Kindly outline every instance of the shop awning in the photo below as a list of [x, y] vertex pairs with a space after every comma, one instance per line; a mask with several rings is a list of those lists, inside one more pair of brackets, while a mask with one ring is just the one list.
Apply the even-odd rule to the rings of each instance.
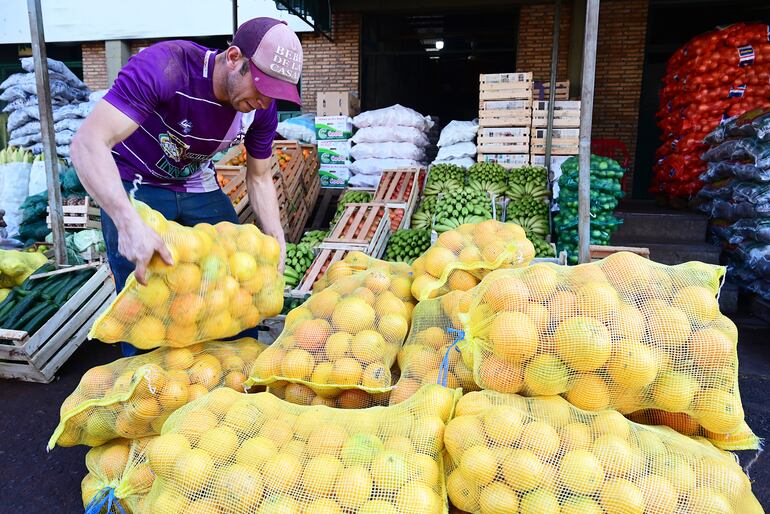
[[277, 7], [281, 10], [285, 10], [294, 15], [299, 17], [309, 25], [314, 28], [316, 32], [320, 33], [331, 41], [331, 9], [330, 0], [275, 0]]

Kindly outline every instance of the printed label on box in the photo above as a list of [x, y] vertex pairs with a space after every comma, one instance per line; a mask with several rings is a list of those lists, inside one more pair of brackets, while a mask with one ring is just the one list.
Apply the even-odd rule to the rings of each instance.
[[315, 119], [315, 127], [316, 135], [318, 140], [346, 140], [352, 137], [353, 130], [352, 119], [346, 116], [317, 116]]
[[328, 141], [322, 140], [318, 142], [318, 154], [319, 162], [323, 165], [341, 165], [350, 166], [350, 157], [351, 145], [350, 140], [334, 140]]
[[319, 169], [320, 178], [322, 187], [333, 188], [341, 188], [346, 187], [350, 176], [348, 165], [340, 165], [328, 164], [326, 165], [322, 165]]

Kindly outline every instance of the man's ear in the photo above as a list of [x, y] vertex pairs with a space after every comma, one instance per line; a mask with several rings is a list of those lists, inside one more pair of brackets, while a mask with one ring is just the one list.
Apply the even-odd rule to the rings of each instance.
[[226, 51], [226, 60], [228, 67], [232, 70], [236, 70], [241, 66], [241, 62], [243, 55], [239, 47], [235, 46], [230, 46]]

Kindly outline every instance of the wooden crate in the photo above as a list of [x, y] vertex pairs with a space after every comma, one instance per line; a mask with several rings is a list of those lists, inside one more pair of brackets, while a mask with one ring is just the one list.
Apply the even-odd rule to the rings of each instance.
[[245, 168], [246, 162], [238, 163], [233, 162], [233, 159], [239, 158], [243, 153], [245, 147], [242, 143], [241, 145], [234, 146], [228, 149], [221, 159], [215, 163], [215, 167], [228, 167], [230, 168], [241, 167]]
[[[553, 128], [580, 128], [580, 120], [581, 102], [577, 101], [556, 101], [554, 107]], [[548, 105], [548, 101], [534, 101], [532, 107], [532, 127], [547, 127]]]
[[590, 245], [589, 247], [590, 257], [593, 262], [604, 258], [619, 252], [631, 252], [648, 259], [650, 258], [650, 252], [648, 248], [642, 247], [611, 246], [596, 245]]
[[304, 200], [300, 200], [296, 206], [294, 212], [290, 215], [290, 219], [288, 225], [288, 230], [286, 234], [287, 240], [294, 243], [298, 242], [303, 236], [305, 227], [309, 216], [309, 211]]
[[480, 74], [480, 91], [479, 96], [480, 100], [494, 100], [517, 99], [532, 100], [532, 72], [519, 73]]
[[[91, 198], [86, 196], [83, 204], [75, 205], [62, 205], [65, 230], [101, 229], [101, 214], [99, 206], [95, 204]], [[50, 230], [51, 227], [50, 212], [50, 208], [47, 208], [47, 213], [46, 222]]]
[[479, 110], [479, 127], [528, 127], [531, 125], [532, 111], [532, 102], [527, 99], [514, 99], [510, 100], [502, 100], [480, 101]]
[[419, 185], [420, 168], [407, 168], [405, 169], [399, 169], [383, 171], [379, 183], [372, 200], [373, 202], [407, 206], [414, 205], [417, 201]]
[[[273, 175], [280, 175], [282, 179], [287, 198], [292, 199], [297, 196], [301, 186], [301, 173], [303, 162], [301, 149], [299, 141], [279, 140], [273, 142], [273, 155], [271, 159], [271, 164]], [[277, 155], [278, 150], [289, 155], [291, 157], [282, 170]]]
[[218, 181], [223, 191], [230, 199], [234, 205], [247, 196], [246, 175], [246, 168], [235, 166], [215, 166]]
[[315, 180], [310, 182], [309, 186], [307, 188], [303, 187], [303, 190], [305, 194], [303, 198], [306, 206], [308, 207], [308, 211], [311, 212], [314, 210], [321, 188], [320, 183], [320, 177], [316, 174]]
[[[548, 100], [550, 93], [550, 82], [535, 82], [534, 91], [534, 100]], [[555, 100], [569, 100], [570, 80], [564, 81], [556, 81], [556, 87]]]
[[[115, 293], [114, 285], [107, 264], [76, 266], [55, 271], [50, 273], [68, 273], [91, 266], [96, 267], [96, 272], [54, 315], [33, 334], [22, 331], [0, 329], [0, 378], [47, 383], [51, 381], [58, 370], [85, 340], [93, 322], [110, 303]], [[42, 278], [51, 274], [44, 273], [36, 276]]]
[[302, 169], [300, 174], [302, 183], [306, 189], [310, 189], [313, 185], [313, 182], [319, 182], [320, 186], [320, 178], [318, 172], [319, 165], [317, 145], [307, 144], [300, 144], [300, 150], [303, 161], [302, 164]]
[[320, 247], [325, 248], [359, 250], [377, 258], [381, 256], [390, 234], [390, 218], [388, 212], [388, 208], [385, 204], [371, 203], [351, 203], [346, 205], [342, 215]]
[[[551, 155], [577, 155], [579, 152], [579, 129], [552, 129], [552, 140]], [[547, 128], [533, 128], [531, 142], [531, 155], [544, 155], [545, 153]]]
[[530, 127], [488, 127], [486, 128], [480, 128], [477, 135], [477, 145], [478, 153], [490, 154], [525, 154], [529, 153], [530, 143]]
[[530, 165], [530, 154], [487, 154], [477, 153], [477, 162], [495, 162], [508, 169]]
[[348, 249], [320, 248], [313, 262], [296, 288], [290, 292], [292, 297], [301, 298], [310, 294], [315, 283], [331, 265], [343, 259], [352, 250]]

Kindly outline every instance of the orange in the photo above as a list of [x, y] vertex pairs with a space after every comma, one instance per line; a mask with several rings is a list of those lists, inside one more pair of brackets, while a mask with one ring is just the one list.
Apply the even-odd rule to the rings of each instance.
[[313, 315], [318, 318], [327, 318], [331, 316], [337, 303], [339, 302], [340, 296], [337, 292], [331, 289], [325, 289], [317, 293], [311, 295], [307, 303], [307, 307]]
[[577, 298], [576, 294], [570, 291], [556, 291], [552, 296], [548, 302], [548, 310], [550, 314], [551, 323], [558, 323], [577, 314]]
[[298, 457], [289, 453], [280, 452], [267, 460], [261, 469], [265, 485], [269, 490], [280, 492], [289, 492], [299, 481], [302, 469], [301, 462]]
[[391, 277], [390, 291], [398, 297], [399, 299], [406, 300], [410, 299], [412, 297], [411, 292], [411, 279], [406, 276], [395, 275]]
[[313, 356], [305, 350], [299, 349], [293, 349], [286, 353], [286, 355], [281, 365], [281, 372], [283, 376], [294, 379], [307, 380], [310, 376], [313, 370], [315, 363]]
[[223, 278], [227, 272], [227, 264], [225, 259], [217, 255], [208, 255], [202, 259], [200, 263], [200, 267], [202, 271], [202, 279], [207, 283], [213, 283]]
[[[375, 294], [370, 290], [365, 287], [358, 287], [352, 292], [352, 296], [358, 297], [364, 300], [368, 305], [374, 306], [376, 298]], [[321, 291], [327, 291], [328, 289]]]
[[158, 401], [162, 410], [169, 412], [172, 412], [188, 402], [189, 394], [188, 384], [185, 382], [170, 380], [164, 386], [158, 396]]
[[409, 329], [409, 325], [407, 318], [398, 314], [392, 313], [380, 317], [377, 326], [378, 332], [384, 337], [387, 342], [395, 344], [399, 344], [404, 341]]
[[734, 343], [727, 334], [715, 328], [705, 328], [692, 333], [688, 341], [690, 351], [696, 364], [706, 369], [729, 366], [736, 361], [736, 347]]
[[[621, 512], [631, 514], [643, 514], [645, 510], [645, 500], [640, 488], [627, 480], [621, 479], [611, 479], [604, 484], [600, 492], [600, 503], [607, 512]], [[705, 512], [705, 510], [699, 509], [693, 512]]]
[[687, 374], [680, 372], [665, 372], [660, 374], [653, 384], [652, 391], [652, 397], [655, 407], [671, 412], [683, 412], [688, 411], [699, 388], [698, 382], [693, 378]]
[[384, 388], [389, 386], [391, 381], [391, 376], [389, 371], [382, 363], [371, 363], [364, 369], [361, 380], [361, 384], [363, 387], [376, 388]]
[[565, 397], [573, 405], [581, 409], [595, 411], [606, 409], [609, 405], [609, 391], [606, 383], [601, 377], [593, 373], [584, 373], [575, 377]]
[[238, 448], [238, 437], [233, 429], [226, 427], [217, 427], [204, 432], [197, 443], [196, 447], [205, 451], [212, 457], [216, 465], [221, 465], [232, 459], [234, 451]]
[[374, 306], [376, 314], [381, 317], [390, 314], [397, 314], [406, 317], [407, 313], [405, 305], [403, 301], [390, 291], [385, 291], [376, 298]]
[[177, 253], [180, 261], [191, 263], [200, 261], [206, 249], [204, 241], [200, 236], [197, 231], [186, 227], [178, 227], [170, 238], [171, 242]]
[[595, 283], [607, 282], [607, 277], [600, 267], [595, 264], [589, 263], [569, 267], [567, 277], [570, 283], [574, 288], [578, 288], [586, 284]]
[[459, 462], [458, 470], [468, 479], [479, 485], [486, 485], [493, 481], [497, 472], [498, 462], [495, 452], [490, 448], [484, 445], [476, 445], [467, 448], [461, 455]]
[[163, 342], [166, 336], [166, 328], [160, 319], [152, 316], [146, 316], [138, 321], [131, 329], [131, 340], [136, 341], [139, 348], [150, 348], [158, 346]]
[[137, 290], [137, 296], [144, 305], [151, 309], [165, 306], [169, 298], [170, 293], [162, 277], [150, 277], [147, 282], [146, 286], [139, 286]]
[[540, 354], [532, 358], [526, 365], [524, 373], [524, 384], [528, 394], [534, 396], [544, 396], [560, 394], [567, 391], [568, 387], [568, 372], [567, 368], [561, 360], [555, 356], [547, 354]]
[[210, 455], [205, 451], [201, 449], [192, 449], [182, 451], [176, 460], [173, 473], [174, 479], [184, 484], [187, 491], [196, 492], [202, 489], [210, 478], [214, 471], [214, 462]]
[[197, 292], [200, 288], [202, 276], [201, 270], [197, 265], [189, 263], [177, 264], [165, 277], [170, 289], [177, 294]]
[[126, 327], [115, 318], [107, 317], [99, 321], [101, 322], [94, 326], [95, 334], [95, 338], [104, 341], [116, 341], [121, 339], [126, 331]]
[[430, 487], [436, 487], [439, 483], [440, 471], [439, 466], [435, 459], [428, 455], [420, 453], [412, 455], [408, 460], [410, 468], [410, 477], [419, 482]]
[[258, 357], [256, 361], [255, 361], [249, 374], [256, 378], [265, 379], [274, 376], [280, 375], [281, 371], [281, 365], [285, 356], [286, 352], [276, 346], [272, 346], [266, 348]]
[[531, 300], [538, 302], [547, 301], [556, 290], [559, 280], [559, 275], [553, 267], [542, 263], [538, 263], [528, 267], [524, 271], [521, 275], [521, 280], [528, 288]]
[[209, 389], [211, 389], [221, 381], [222, 375], [221, 365], [218, 359], [212, 355], [204, 354], [198, 356], [189, 371], [190, 384], [201, 384]]
[[446, 268], [447, 269], [456, 259], [456, 255], [451, 250], [438, 246], [431, 246], [423, 255], [426, 271], [434, 277], [439, 279]]
[[256, 468], [260, 467], [278, 452], [278, 448], [274, 441], [265, 437], [257, 436], [244, 440], [241, 444], [235, 455], [235, 462], [248, 466], [252, 466]]
[[224, 376], [223, 386], [234, 390], [238, 392], [244, 392], [244, 384], [248, 378], [245, 374], [239, 371], [230, 371]]
[[450, 290], [455, 291], [455, 290], [466, 291], [471, 289], [476, 286], [479, 282], [477, 278], [468, 272], [460, 269], [455, 269], [449, 274], [447, 283]]
[[559, 465], [559, 476], [563, 485], [573, 492], [579, 494], [588, 495], [596, 493], [601, 486], [604, 480], [604, 470], [594, 454], [587, 450], [581, 449], [569, 451], [563, 456]]
[[333, 362], [319, 362], [315, 367], [311, 376], [310, 381], [316, 384], [325, 384], [330, 383], [330, 380], [333, 367]]
[[[113, 385], [115, 378], [111, 369], [106, 366], [97, 366], [86, 371], [80, 381], [79, 387], [87, 398], [95, 398], [104, 395]], [[66, 412], [63, 408], [61, 412]]]
[[585, 449], [589, 448], [593, 438], [592, 439], [591, 429], [587, 424], [575, 421], [577, 422], [572, 422], [560, 428], [559, 432], [562, 448], [565, 452], [576, 449]]
[[632, 476], [640, 470], [640, 466], [644, 466], [644, 461], [641, 455], [636, 450], [632, 449], [628, 442], [621, 437], [611, 434], [605, 434], [596, 438], [593, 444], [593, 453], [596, 457], [603, 465], [605, 472], [609, 475], [619, 477]]
[[478, 267], [482, 261], [481, 251], [475, 246], [467, 246], [460, 251], [459, 255], [459, 259], [463, 264]]
[[355, 334], [362, 330], [369, 329], [373, 327], [375, 319], [375, 312], [373, 308], [360, 298], [348, 297], [340, 301], [334, 309], [332, 320], [335, 328], [353, 334]]
[[413, 514], [435, 512], [441, 511], [444, 501], [434, 492], [432, 488], [420, 483], [410, 482], [398, 491], [396, 497], [396, 505], [400, 512], [407, 514]]
[[469, 512], [473, 512], [478, 509], [478, 503], [480, 491], [475, 482], [466, 478], [457, 468], [448, 475], [446, 486], [449, 498], [454, 506], [463, 511]]
[[301, 483], [305, 491], [314, 496], [329, 496], [333, 493], [338, 474], [342, 471], [342, 464], [338, 458], [330, 455], [319, 455], [310, 459], [305, 465], [302, 475]]
[[626, 303], [620, 302], [616, 316], [610, 322], [610, 328], [613, 339], [618, 340], [626, 339], [635, 342], [641, 341], [645, 331], [645, 320], [643, 314], [635, 307]]
[[292, 326], [299, 321], [313, 319], [314, 317], [309, 309], [303, 305], [295, 308], [289, 311], [286, 315], [285, 322], [285, 326]]
[[521, 366], [509, 363], [495, 356], [490, 356], [483, 359], [478, 371], [479, 385], [483, 388], [505, 393], [516, 393], [520, 391], [523, 385], [523, 378]]
[[331, 361], [339, 360], [348, 354], [353, 339], [352, 335], [346, 332], [335, 332], [330, 335], [326, 341], [325, 348], [326, 357]]
[[274, 265], [278, 263], [281, 249], [277, 240], [274, 237], [266, 236], [261, 239], [261, 250], [257, 256], [260, 262]]
[[604, 512], [596, 500], [589, 497], [581, 496], [572, 496], [563, 501], [561, 512], [563, 514], [603, 514]]
[[511, 258], [504, 254], [511, 252], [505, 241], [495, 240], [486, 243], [483, 248], [482, 253], [483, 258], [486, 263], [494, 265], [498, 263], [502, 265], [505, 260]]
[[251, 293], [242, 288], [240, 288], [236, 294], [232, 298], [229, 308], [231, 315], [236, 319], [241, 318], [246, 313], [248, 309], [252, 307], [253, 302]]
[[519, 312], [500, 312], [494, 318], [490, 327], [488, 337], [494, 354], [505, 360], [512, 362], [523, 362], [533, 355], [537, 349], [538, 335], [538, 329], [528, 316]]
[[483, 301], [493, 309], [498, 312], [505, 311], [521, 311], [527, 304], [529, 296], [529, 291], [526, 285], [517, 277], [501, 275], [500, 278], [490, 281], [488, 286], [483, 294]]
[[337, 398], [337, 407], [343, 409], [363, 409], [372, 406], [373, 396], [362, 390], [358, 389], [346, 389], [341, 392]]
[[308, 386], [301, 384], [293, 383], [289, 383], [284, 390], [284, 394], [283, 398], [288, 402], [299, 405], [310, 405], [313, 399], [316, 395]]
[[558, 451], [560, 444], [559, 436], [555, 429], [548, 423], [541, 421], [531, 421], [523, 427], [519, 441], [519, 447], [523, 449], [528, 449], [540, 457], [545, 460], [552, 458]]
[[518, 495], [513, 490], [503, 483], [495, 482], [483, 488], [480, 493], [479, 498], [480, 514], [518, 514], [519, 500]]
[[253, 278], [257, 275], [257, 264], [255, 258], [244, 252], [236, 252], [229, 256], [229, 262], [228, 260], [230, 274], [240, 281], [247, 281]]
[[422, 274], [420, 275], [416, 275], [412, 283], [411, 292], [413, 297], [420, 301], [435, 298], [440, 294], [442, 284], [436, 278], [429, 274]]
[[371, 476], [367, 468], [360, 466], [355, 466], [343, 469], [340, 473], [335, 486], [335, 491], [336, 497], [341, 506], [346, 509], [354, 510], [361, 506], [370, 496], [372, 491], [373, 485]]
[[514, 406], [502, 405], [498, 405], [488, 409], [482, 419], [486, 435], [490, 443], [503, 447], [512, 445], [520, 436], [524, 423], [524, 417], [521, 411]]
[[707, 388], [697, 394], [693, 414], [696, 419], [706, 430], [717, 433], [728, 433], [737, 430], [743, 421], [744, 413], [739, 397], [726, 391], [714, 388]]
[[349, 357], [345, 357], [334, 362], [330, 379], [333, 384], [338, 385], [356, 385], [360, 383], [362, 374], [362, 368], [358, 361]]
[[353, 337], [351, 345], [351, 351], [354, 357], [363, 364], [368, 364], [382, 359], [387, 349], [387, 344], [381, 334], [373, 330], [362, 330]]
[[323, 455], [329, 455], [335, 457], [340, 457], [340, 452], [348, 438], [348, 433], [345, 427], [338, 424], [317, 422], [308, 437], [308, 453], [310, 456]]
[[544, 332], [548, 328], [549, 322], [549, 313], [546, 307], [538, 303], [530, 302], [524, 308], [522, 312], [528, 316], [532, 322], [537, 328], [540, 333]]
[[244, 512], [253, 510], [259, 505], [264, 489], [264, 485], [261, 475], [249, 465], [235, 464], [220, 468], [217, 472], [217, 477], [213, 485], [212, 489], [217, 491], [217, 502], [206, 510], [202, 510], [201, 513], [217, 512], [217, 503], [225, 508]]
[[607, 365], [607, 370], [609, 374], [616, 383], [626, 388], [635, 389], [646, 387], [654, 381], [658, 371], [658, 360], [654, 351], [651, 347], [642, 343], [626, 340], [622, 340], [615, 343], [612, 353]]
[[414, 395], [421, 386], [421, 382], [411, 379], [404, 378], [402, 377], [396, 384], [391, 393], [390, 400], [390, 405], [394, 405], [400, 403]]
[[464, 240], [462, 235], [458, 232], [453, 230], [450, 230], [439, 235], [438, 240], [438, 244], [450, 250], [455, 253], [461, 250], [464, 244]]
[[114, 480], [122, 475], [128, 463], [129, 455], [129, 447], [124, 444], [114, 444], [106, 447], [99, 455], [99, 464], [101, 470], [108, 482]]
[[649, 337], [654, 344], [659, 345], [663, 344], [676, 347], [684, 345], [690, 336], [692, 330], [690, 318], [680, 309], [673, 307], [666, 307], [664, 308], [657, 308], [649, 312], [647, 321]]
[[209, 391], [206, 387], [201, 384], [194, 384], [189, 387], [188, 392], [188, 403], [193, 401], [209, 393]]
[[420, 344], [426, 346], [438, 349], [451, 343], [452, 339], [449, 338], [449, 334], [444, 330], [439, 327], [428, 327], [417, 333], [416, 344]]
[[610, 410], [606, 410], [595, 415], [591, 423], [593, 430], [594, 436], [607, 435], [605, 434], [615, 435], [625, 440], [629, 439], [631, 433], [631, 429], [626, 418], [618, 412]]
[[649, 474], [638, 479], [636, 483], [641, 491], [646, 505], [654, 505], [662, 512], [675, 512], [677, 508], [678, 493], [667, 479], [657, 474]]
[[183, 325], [193, 324], [197, 322], [201, 315], [205, 301], [199, 296], [195, 294], [183, 294], [181, 295], [176, 295], [170, 305], [169, 310], [170, 318], [176, 322]]
[[555, 333], [556, 342], [558, 354], [567, 365], [578, 371], [591, 371], [602, 367], [610, 357], [611, 347], [610, 334], [604, 325], [592, 318], [577, 316], [566, 319], [560, 323]]
[[672, 306], [682, 310], [693, 322], [697, 322], [703, 324], [713, 321], [719, 313], [719, 306], [715, 292], [705, 287], [695, 286], [690, 286], [680, 289], [676, 294], [672, 302]]
[[298, 347], [306, 350], [315, 353], [322, 348], [332, 330], [330, 324], [324, 319], [311, 319], [299, 322], [292, 334]]
[[604, 322], [614, 318], [617, 313], [620, 304], [620, 300], [617, 293], [613, 287], [605, 282], [589, 283], [584, 285], [577, 290], [578, 303], [580, 314]]
[[379, 294], [387, 290], [390, 286], [391, 280], [388, 274], [379, 270], [369, 271], [364, 280], [364, 286], [375, 294]]
[[373, 484], [378, 490], [389, 492], [398, 491], [406, 482], [409, 477], [409, 467], [406, 459], [402, 456], [396, 453], [389, 451], [380, 451], [373, 459], [370, 466], [370, 470]]
[[525, 492], [531, 490], [539, 485], [541, 481], [543, 472], [543, 464], [536, 454], [528, 450], [518, 449], [513, 449], [506, 455], [501, 464], [502, 475], [507, 485], [516, 491], [521, 492]]
[[519, 505], [519, 514], [560, 514], [561, 510], [556, 496], [551, 492], [545, 489], [536, 489], [527, 493], [522, 496]]

